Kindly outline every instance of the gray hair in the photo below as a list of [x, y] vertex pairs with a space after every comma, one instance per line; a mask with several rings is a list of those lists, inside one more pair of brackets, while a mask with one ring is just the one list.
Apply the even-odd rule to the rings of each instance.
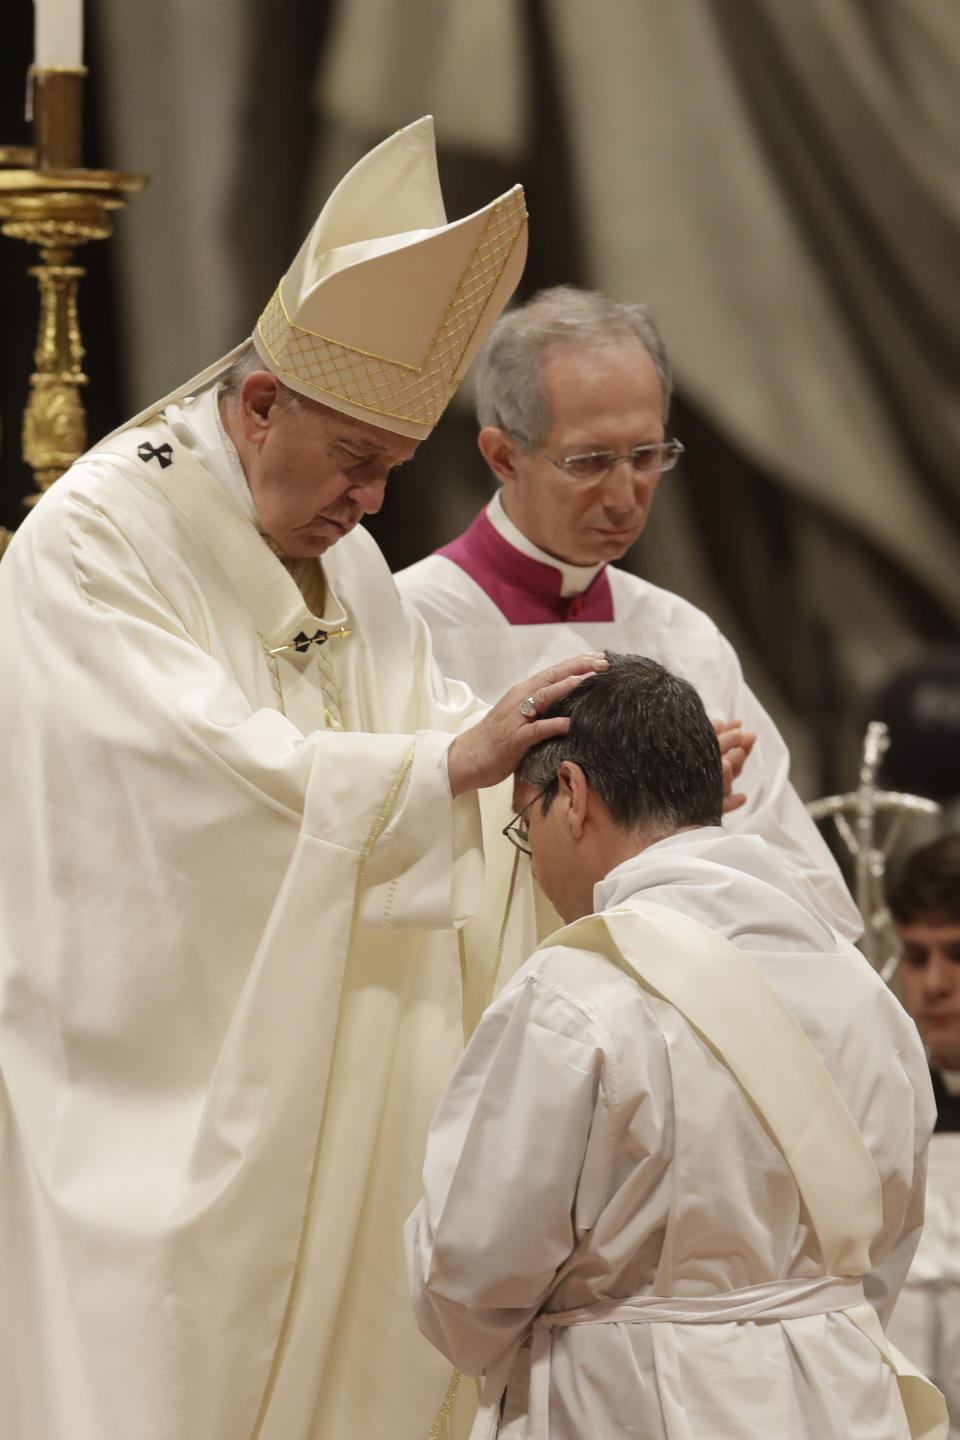
[[531, 747], [516, 769], [516, 779], [542, 792], [541, 811], [546, 814], [558, 792], [557, 772], [564, 759], [578, 764], [614, 821], [625, 829], [658, 838], [684, 827], [721, 824], [724, 793], [721, 751], [716, 733], [695, 687], [650, 658], [607, 651], [609, 669], [589, 675], [568, 695], [547, 708], [540, 717], [570, 716], [569, 732]]
[[[253, 374], [271, 368], [264, 364], [252, 340], [248, 339], [219, 380], [219, 393], [233, 403], [238, 400], [245, 381]], [[279, 398], [283, 407], [292, 411], [304, 411], [312, 406], [320, 404], [292, 389], [277, 378], [280, 386]]]
[[667, 418], [672, 388], [672, 377], [664, 343], [651, 311], [643, 304], [617, 301], [599, 292], [558, 285], [541, 291], [524, 304], [508, 310], [495, 325], [473, 364], [477, 419], [481, 427], [494, 426], [504, 430], [528, 453], [542, 445], [551, 427], [550, 408], [543, 389], [543, 367], [549, 351], [566, 346], [597, 352], [625, 340], [638, 339], [654, 364], [660, 381], [663, 419]]

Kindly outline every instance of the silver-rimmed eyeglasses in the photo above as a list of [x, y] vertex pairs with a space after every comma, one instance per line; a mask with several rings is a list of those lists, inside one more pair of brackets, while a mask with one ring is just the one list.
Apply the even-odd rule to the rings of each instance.
[[536, 793], [532, 798], [512, 819], [501, 831], [521, 853], [528, 855], [532, 854], [529, 844], [529, 823], [527, 815], [532, 806], [545, 795], [550, 786]]
[[684, 452], [685, 447], [680, 441], [668, 436], [661, 443], [636, 446], [624, 455], [609, 450], [595, 451], [567, 456], [559, 460], [542, 451], [537, 452], [574, 481], [584, 483], [598, 481], [607, 477], [621, 461], [628, 461], [635, 475], [646, 476], [666, 472], [673, 468]]

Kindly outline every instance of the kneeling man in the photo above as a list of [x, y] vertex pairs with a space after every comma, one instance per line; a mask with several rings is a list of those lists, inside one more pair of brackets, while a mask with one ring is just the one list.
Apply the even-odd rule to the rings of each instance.
[[[534, 875], [568, 924], [532, 955], [487, 1011], [441, 1103], [432, 1127], [424, 1170], [424, 1197], [407, 1225], [408, 1263], [420, 1329], [465, 1373], [485, 1375], [484, 1404], [474, 1435], [560, 1440], [606, 1440], [631, 1434], [661, 1440], [787, 1436], [800, 1440], [889, 1440], [945, 1433], [940, 1395], [919, 1378], [904, 1381], [882, 1331], [915, 1247], [922, 1219], [923, 1164], [934, 1112], [923, 1051], [912, 1023], [862, 956], [814, 913], [762, 838], [722, 831], [723, 779], [717, 738], [694, 688], [649, 659], [611, 655], [610, 670], [587, 679], [555, 709], [571, 718], [569, 733], [534, 747], [517, 770], [511, 838], [532, 855]], [[919, 1420], [909, 1396], [923, 1396]]]

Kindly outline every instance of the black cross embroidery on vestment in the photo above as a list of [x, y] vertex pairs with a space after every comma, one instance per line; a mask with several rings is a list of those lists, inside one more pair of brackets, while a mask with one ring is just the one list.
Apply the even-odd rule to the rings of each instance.
[[157, 447], [153, 446], [150, 442], [143, 442], [138, 446], [137, 453], [140, 458], [145, 461], [156, 459], [162, 468], [166, 468], [171, 465], [173, 452], [170, 443], [166, 442]]

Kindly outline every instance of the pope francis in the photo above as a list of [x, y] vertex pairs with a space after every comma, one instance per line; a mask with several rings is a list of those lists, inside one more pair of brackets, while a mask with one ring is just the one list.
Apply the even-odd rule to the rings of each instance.
[[465, 688], [440, 680], [423, 623], [403, 609], [381, 556], [357, 521], [379, 507], [388, 473], [427, 435], [516, 282], [523, 263], [526, 211], [519, 186], [464, 220], [447, 224], [437, 178], [431, 121], [420, 120], [368, 154], [338, 185], [246, 344], [84, 456], [46, 495], [15, 538], [0, 568], [0, 707], [4, 755], [0, 922], [0, 1383], [3, 1440], [422, 1440], [448, 1422], [451, 1370], [414, 1331], [403, 1278], [401, 1223], [414, 1202], [428, 1117], [459, 1049], [463, 965], [456, 923], [475, 907], [483, 871], [477, 789], [506, 777], [528, 745], [556, 730], [535, 715], [601, 660], [571, 661], [515, 689], [487, 715]]

